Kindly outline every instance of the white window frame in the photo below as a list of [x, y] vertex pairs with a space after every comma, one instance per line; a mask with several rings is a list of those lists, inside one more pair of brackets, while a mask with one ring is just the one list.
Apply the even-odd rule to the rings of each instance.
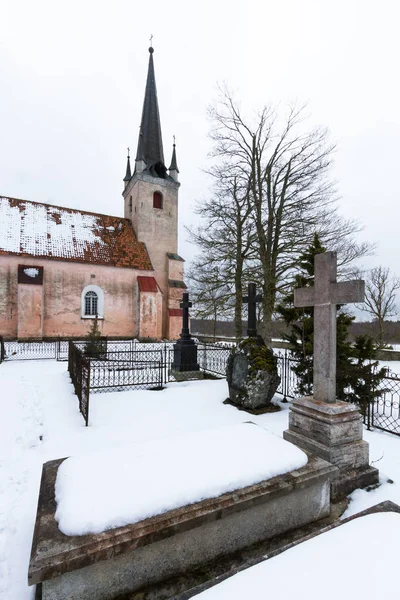
[[88, 285], [82, 290], [81, 299], [81, 319], [95, 319], [97, 315], [85, 315], [85, 297], [88, 292], [94, 292], [97, 294], [98, 302], [98, 310], [97, 319], [104, 319], [104, 292], [99, 286], [95, 285]]

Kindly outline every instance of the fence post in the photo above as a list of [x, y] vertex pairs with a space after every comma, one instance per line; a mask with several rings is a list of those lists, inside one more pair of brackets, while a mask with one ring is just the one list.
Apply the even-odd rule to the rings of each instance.
[[288, 384], [288, 372], [289, 374], [288, 364], [287, 349], [285, 349], [284, 352], [283, 361], [283, 365], [282, 374], [284, 379], [283, 386], [283, 394], [284, 396], [282, 401], [283, 403], [287, 403], [288, 402], [287, 398]]
[[0, 363], [2, 363], [5, 359], [5, 349], [4, 340], [3, 336], [0, 336]]
[[163, 383], [167, 384], [168, 382], [168, 367], [169, 369], [168, 360], [168, 350], [166, 342], [164, 345], [164, 359], [163, 378]]
[[371, 430], [371, 401], [374, 402], [374, 394], [372, 389], [371, 380], [371, 370], [370, 368], [369, 375], [368, 396], [367, 420], [367, 430]]

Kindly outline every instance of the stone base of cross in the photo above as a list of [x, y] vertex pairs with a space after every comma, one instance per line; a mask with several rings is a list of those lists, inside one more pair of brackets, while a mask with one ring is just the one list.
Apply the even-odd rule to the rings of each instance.
[[364, 301], [364, 281], [359, 280], [337, 283], [337, 258], [335, 252], [328, 252], [315, 256], [315, 287], [295, 289], [294, 304], [298, 307], [314, 306], [313, 397], [305, 397], [293, 400], [289, 416], [289, 429], [283, 432], [284, 438], [310, 453], [316, 455], [338, 468], [331, 480], [330, 489], [331, 499], [335, 501], [345, 497], [355, 489], [378, 483], [379, 475], [378, 470], [369, 466], [369, 445], [363, 439], [363, 426], [360, 412], [358, 406], [336, 400], [336, 321], [337, 305]]

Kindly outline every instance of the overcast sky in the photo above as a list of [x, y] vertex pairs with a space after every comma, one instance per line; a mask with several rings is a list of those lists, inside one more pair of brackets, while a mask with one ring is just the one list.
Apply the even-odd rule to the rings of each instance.
[[226, 82], [249, 113], [268, 103], [293, 101], [308, 102], [313, 123], [327, 126], [338, 147], [333, 175], [338, 182], [343, 216], [360, 219], [364, 226], [363, 238], [379, 243], [375, 257], [363, 261], [366, 266], [384, 264], [400, 275], [398, 186], [400, 126], [399, 69], [399, 29], [400, 3], [395, 0], [251, 0], [153, 1], [35, 0], [0, 0], [0, 111], [1, 119], [0, 168], [0, 194], [114, 215], [123, 215], [122, 188], [128, 144], [135, 155], [147, 71], [149, 38], [153, 34], [154, 57], [166, 163], [168, 167], [175, 133], [181, 184], [179, 252], [189, 260], [197, 251], [188, 244], [183, 226], [194, 224], [193, 205], [208, 195], [208, 182], [201, 169], [206, 168], [210, 149], [206, 108], [215, 99], [217, 82]]

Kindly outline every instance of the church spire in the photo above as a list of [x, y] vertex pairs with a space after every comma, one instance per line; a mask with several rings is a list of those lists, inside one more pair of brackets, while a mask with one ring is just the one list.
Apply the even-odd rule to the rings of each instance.
[[178, 181], [178, 178], [179, 170], [177, 165], [176, 150], [175, 136], [173, 136], [174, 141], [173, 146], [173, 150], [172, 155], [171, 164], [169, 168], [169, 175], [176, 181]]
[[[144, 161], [146, 169], [152, 176], [166, 178], [166, 169], [164, 161], [161, 127], [156, 87], [153, 56], [154, 50], [151, 46], [148, 51], [150, 53], [146, 86], [138, 144], [136, 163]], [[136, 169], [139, 171], [144, 169]]]
[[131, 174], [130, 155], [130, 150], [128, 147], [127, 165], [126, 170], [126, 174], [123, 180], [125, 182], [125, 186], [127, 185], [130, 180], [132, 175]]

